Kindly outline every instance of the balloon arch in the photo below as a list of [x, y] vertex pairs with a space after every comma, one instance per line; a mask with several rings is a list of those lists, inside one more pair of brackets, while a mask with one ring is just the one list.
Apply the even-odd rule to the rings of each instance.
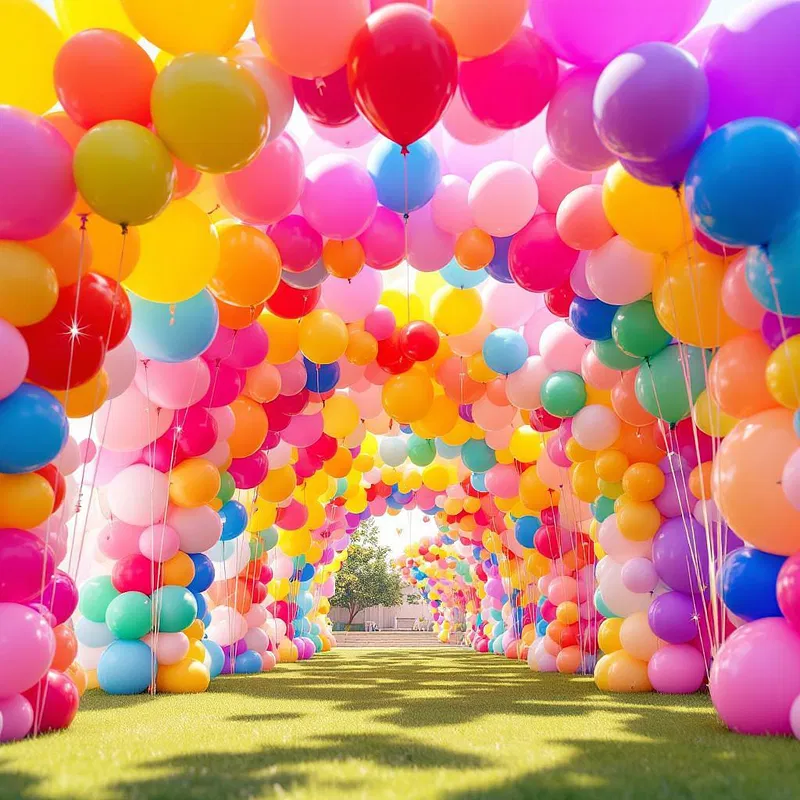
[[690, 693], [706, 687], [724, 724], [742, 733], [800, 733], [800, 284], [795, 266], [800, 255], [800, 96], [784, 79], [800, 73], [799, 0], [757, 0], [719, 27], [695, 29], [709, 0], [438, 0], [399, 4], [388, 0], [197, 0], [190, 18], [171, 0], [56, 1], [52, 17], [30, 0], [0, 0], [0, 343], [0, 740], [68, 726], [87, 686], [113, 694], [204, 691], [219, 674], [260, 672], [334, 647], [327, 614], [352, 531], [368, 517], [414, 510], [437, 530], [409, 547], [396, 566], [431, 604], [441, 640], [458, 635], [477, 652], [527, 660], [532, 671], [590, 674], [603, 691]]

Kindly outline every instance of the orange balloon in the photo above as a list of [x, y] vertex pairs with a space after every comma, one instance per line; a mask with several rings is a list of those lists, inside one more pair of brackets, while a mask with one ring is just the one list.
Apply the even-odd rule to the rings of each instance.
[[219, 312], [220, 325], [235, 330], [240, 330], [248, 326], [258, 319], [264, 308], [264, 304], [260, 303], [254, 306], [245, 307], [228, 304], [215, 297], [215, 301], [217, 305]]
[[712, 475], [712, 490], [713, 498], [728, 524], [742, 538], [756, 548], [779, 555], [791, 555], [800, 549], [800, 512], [789, 502], [782, 488], [782, 474], [787, 461], [797, 448], [797, 438], [793, 428], [793, 412], [783, 408], [775, 408], [759, 413], [739, 422], [723, 440], [714, 463]]
[[226, 303], [246, 307], [258, 305], [271, 297], [279, 285], [281, 273], [281, 261], [279, 252], [273, 241], [258, 228], [227, 220], [215, 225], [219, 235], [220, 255], [217, 270], [209, 283], [209, 288], [214, 295]]
[[64, 673], [75, 685], [78, 690], [79, 696], [83, 696], [88, 687], [88, 678], [87, 671], [75, 660], [64, 672]]
[[[139, 260], [140, 252], [140, 236], [137, 227], [130, 227], [124, 235], [120, 226], [110, 222], [95, 214], [90, 214], [86, 219], [86, 233], [92, 249], [92, 271], [118, 281], [124, 281], [130, 276]], [[72, 216], [67, 219], [67, 224], [79, 230], [83, 221], [80, 217]]]
[[635, 390], [636, 377], [638, 370], [630, 370], [622, 374], [618, 383], [611, 389], [611, 404], [614, 411], [625, 423], [636, 427], [640, 427], [652, 424], [656, 418], [643, 408], [636, 397]]
[[194, 578], [195, 574], [195, 568], [194, 563], [189, 555], [180, 550], [176, 555], [161, 564], [161, 571], [163, 583], [166, 585], [188, 586]]
[[175, 178], [172, 199], [180, 199], [186, 197], [197, 188], [202, 176], [200, 172], [188, 166], [173, 156], [174, 170]]
[[92, 247], [90, 238], [86, 233], [67, 223], [62, 223], [45, 236], [38, 239], [27, 241], [25, 244], [43, 255], [55, 271], [58, 282], [61, 287], [69, 286], [77, 282], [81, 276], [90, 271], [92, 262]]
[[710, 366], [708, 378], [708, 388], [712, 399], [723, 412], [740, 420], [778, 405], [768, 389], [765, 378], [767, 363], [772, 352], [760, 334], [748, 332], [734, 338], [723, 344], [714, 356]]
[[69, 623], [64, 623], [53, 628], [53, 633], [55, 638], [56, 646], [51, 668], [63, 672], [68, 669], [75, 659], [77, 652], [77, 641], [73, 629]]
[[622, 482], [623, 491], [629, 495], [634, 501], [651, 501], [660, 495], [665, 485], [665, 475], [657, 465], [646, 462], [638, 462], [629, 466], [623, 475]]
[[374, 336], [366, 331], [357, 329], [351, 329], [345, 356], [349, 362], [358, 366], [364, 366], [375, 360], [378, 352], [378, 343]]
[[252, 595], [245, 580], [234, 578], [226, 580], [220, 580], [213, 583], [207, 591], [209, 600], [213, 606], [228, 606], [245, 615], [252, 607]]
[[[607, 665], [601, 670], [599, 661], [596, 670], [595, 679], [599, 687], [614, 692], [625, 693], [652, 692], [652, 686], [648, 677], [646, 662], [635, 658], [622, 648], [604, 657], [600, 661], [607, 661]], [[605, 675], [607, 686], [601, 687], [597, 673], [599, 669]]]
[[494, 241], [489, 234], [478, 228], [472, 228], [463, 232], [457, 239], [454, 252], [456, 260], [461, 267], [470, 271], [476, 271], [486, 267], [490, 263], [495, 253]]
[[465, 363], [459, 357], [451, 357], [442, 363], [436, 371], [436, 378], [449, 398], [460, 404], [468, 404], [473, 403], [482, 397], [485, 393], [485, 386], [469, 377]]
[[248, 397], [241, 395], [229, 405], [235, 416], [235, 428], [228, 440], [232, 458], [244, 458], [251, 455], [257, 451], [263, 443], [269, 429], [267, 416], [261, 404]]
[[75, 122], [63, 111], [58, 111], [45, 114], [44, 119], [58, 130], [73, 150], [73, 151], [87, 130]]
[[630, 463], [641, 462], [643, 461], [656, 464], [665, 456], [666, 449], [659, 431], [658, 423], [637, 428], [623, 423], [621, 434], [611, 449], [619, 450], [626, 455]]
[[248, 370], [244, 389], [244, 393], [257, 402], [266, 403], [274, 399], [279, 395], [281, 388], [281, 374], [276, 366], [265, 361], [260, 364]]
[[363, 267], [365, 262], [365, 255], [363, 247], [357, 239], [341, 241], [331, 239], [326, 242], [323, 248], [322, 255], [323, 264], [328, 273], [334, 277], [350, 280], [357, 275]]
[[571, 645], [562, 649], [556, 657], [556, 667], [559, 673], [566, 674], [575, 674], [581, 666], [581, 661], [582, 657], [579, 645]]
[[170, 474], [169, 497], [171, 502], [178, 506], [186, 508], [195, 508], [206, 504], [215, 498], [220, 489], [220, 473], [218, 469], [211, 461], [201, 458], [190, 458], [175, 466]]
[[326, 473], [335, 478], [345, 478], [351, 470], [353, 458], [349, 450], [340, 446], [336, 452], [329, 460], [324, 463], [323, 468]]
[[694, 497], [698, 499], [709, 499], [711, 496], [711, 486], [712, 464], [711, 460], [697, 465], [691, 472], [689, 478], [689, 489]]

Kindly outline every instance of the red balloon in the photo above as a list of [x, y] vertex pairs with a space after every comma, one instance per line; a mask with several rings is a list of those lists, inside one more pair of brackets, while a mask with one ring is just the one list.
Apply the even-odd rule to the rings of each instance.
[[40, 681], [21, 694], [33, 705], [34, 715], [34, 723], [33, 734], [64, 729], [70, 725], [78, 710], [80, 699], [77, 687], [67, 676], [56, 670], [51, 669]]
[[267, 593], [267, 589], [263, 582], [257, 581], [253, 585], [251, 590], [252, 600], [253, 603], [262, 603], [266, 599]]
[[159, 565], [147, 558], [141, 554], [130, 554], [118, 560], [113, 566], [111, 578], [112, 584], [116, 590], [122, 593], [130, 591], [135, 591], [149, 595], [162, 585], [162, 571]]
[[418, 140], [433, 128], [441, 117], [455, 93], [458, 81], [458, 63], [455, 45], [448, 31], [425, 10], [403, 3], [389, 6], [371, 15], [352, 42], [348, 59], [348, 81], [356, 106], [380, 133], [404, 147]]
[[533, 292], [545, 292], [558, 286], [567, 280], [579, 256], [579, 252], [566, 245], [557, 234], [555, 214], [544, 213], [536, 214], [530, 222], [513, 237], [509, 249], [509, 271], [514, 281], [525, 290]]
[[440, 341], [438, 333], [435, 327], [429, 323], [422, 321], [411, 321], [401, 328], [399, 334], [399, 345], [402, 352], [406, 357], [415, 362], [426, 361], [434, 357], [438, 350]]
[[81, 330], [100, 336], [108, 350], [112, 350], [122, 342], [129, 332], [132, 319], [132, 312], [130, 302], [126, 292], [120, 284], [109, 278], [96, 273], [88, 273], [78, 283], [62, 288], [59, 300], [63, 299], [66, 304], [74, 310], [77, 305], [77, 320]]
[[336, 439], [327, 434], [323, 433], [317, 441], [307, 448], [309, 453], [325, 462], [334, 456], [338, 449], [338, 444]]
[[401, 337], [399, 329], [395, 329], [391, 335], [378, 343], [378, 352], [376, 357], [376, 361], [379, 366], [387, 372], [391, 374], [398, 374], [406, 372], [413, 366], [413, 361], [403, 352], [400, 341]]
[[568, 318], [570, 305], [576, 295], [572, 288], [569, 279], [559, 286], [549, 290], [545, 295], [545, 305], [550, 312], [559, 317]]
[[347, 82], [347, 67], [342, 67], [331, 75], [311, 80], [294, 77], [292, 79], [295, 96], [299, 105], [308, 118], [322, 125], [330, 127], [342, 126], [355, 119], [358, 114]]
[[65, 478], [54, 464], [49, 464], [44, 467], [35, 471], [40, 475], [46, 479], [53, 489], [54, 495], [54, 499], [53, 514], [60, 507], [64, 499], [66, 488]]
[[317, 305], [321, 296], [321, 286], [310, 289], [297, 289], [281, 280], [275, 293], [266, 301], [267, 308], [275, 315], [286, 319], [298, 319], [310, 313]]

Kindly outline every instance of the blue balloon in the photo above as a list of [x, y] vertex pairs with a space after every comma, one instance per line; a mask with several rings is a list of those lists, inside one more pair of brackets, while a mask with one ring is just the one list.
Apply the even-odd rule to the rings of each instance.
[[194, 565], [195, 570], [194, 577], [187, 587], [192, 592], [195, 594], [205, 591], [211, 586], [214, 581], [215, 575], [215, 570], [211, 559], [206, 555], [202, 553], [188, 554]]
[[380, 204], [398, 213], [411, 212], [427, 204], [432, 198], [441, 178], [439, 159], [435, 150], [426, 140], [420, 140], [409, 146], [407, 156], [402, 155], [400, 146], [382, 137], [371, 149], [367, 162], [367, 168], [374, 182]]
[[118, 640], [110, 644], [100, 657], [97, 668], [97, 677], [100, 688], [109, 694], [128, 695], [143, 693], [150, 685], [155, 667], [155, 659], [151, 648], [140, 640]]
[[205, 617], [208, 612], [208, 605], [204, 595], [201, 593], [192, 592], [194, 597], [197, 605], [197, 609], [196, 618], [201, 620]]
[[495, 253], [490, 263], [486, 268], [486, 272], [495, 280], [502, 283], [510, 284], [515, 283], [510, 273], [508, 263], [508, 256], [509, 250], [513, 236], [511, 237], [492, 237], [495, 245]]
[[534, 535], [541, 526], [541, 522], [538, 517], [530, 516], [523, 516], [516, 521], [514, 531], [516, 539], [521, 546], [529, 549], [533, 549]]
[[57, 456], [66, 443], [69, 433], [69, 426], [64, 408], [51, 393], [33, 384], [23, 383], [12, 393], [0, 401], [0, 473], [13, 474], [33, 472], [47, 465]]
[[75, 623], [75, 634], [79, 643], [87, 647], [92, 647], [96, 648], [109, 646], [116, 638], [104, 622], [94, 622], [85, 617], [80, 617]]
[[406, 434], [410, 434], [413, 432], [411, 427], [410, 426], [410, 425], [405, 424], [401, 424], [400, 427], [401, 432], [402, 432]]
[[704, 233], [720, 243], [736, 246], [755, 246], [770, 244], [777, 233], [791, 218], [798, 209], [800, 194], [800, 138], [794, 129], [776, 120], [753, 117], [734, 121], [718, 129], [702, 143], [690, 164], [685, 179], [686, 198], [693, 224]]
[[472, 486], [476, 491], [483, 492], [487, 491], [485, 483], [485, 473], [477, 473], [473, 472], [470, 478], [470, 482]]
[[335, 388], [339, 380], [340, 374], [340, 368], [337, 362], [324, 365], [318, 365], [303, 356], [303, 361], [306, 371], [306, 388], [310, 391], [317, 393], [323, 393]]
[[247, 650], [235, 658], [235, 666], [234, 668], [235, 674], [253, 674], [260, 673], [263, 667], [263, 660], [260, 654], [251, 650]]
[[462, 268], [454, 258], [445, 267], [441, 269], [439, 273], [443, 280], [450, 285], [460, 289], [474, 288], [484, 282], [488, 277], [486, 270], [482, 269], [472, 271]]
[[489, 368], [502, 375], [508, 375], [517, 371], [523, 366], [529, 355], [529, 347], [524, 337], [518, 332], [512, 329], [500, 328], [491, 332], [484, 341], [482, 352], [485, 363]]
[[595, 341], [601, 341], [612, 338], [612, 322], [619, 307], [607, 304], [600, 300], [589, 300], [576, 296], [571, 302], [569, 310], [569, 321], [574, 330], [582, 337]]
[[219, 509], [218, 513], [222, 521], [222, 532], [220, 537], [220, 541], [229, 541], [238, 537], [244, 532], [248, 521], [248, 515], [244, 506], [236, 500], [230, 500]]
[[225, 657], [222, 647], [212, 640], [203, 638], [202, 643], [211, 658], [210, 674], [213, 679], [221, 673], [224, 665]]
[[481, 439], [469, 439], [462, 445], [461, 452], [461, 456], [464, 466], [473, 472], [478, 472], [482, 473], [493, 467], [497, 463], [494, 450]]
[[536, 631], [537, 635], [541, 637], [545, 636], [547, 632], [547, 628], [549, 624], [546, 619], [540, 619], [536, 624]]
[[800, 223], [800, 215], [792, 218], [790, 224], [780, 231], [769, 245], [766, 251], [762, 248], [749, 248], [746, 258], [746, 278], [749, 289], [759, 303], [768, 310], [790, 316], [800, 316], [800, 277], [796, 266], [800, 261], [800, 233], [797, 228]]
[[204, 290], [185, 301], [174, 304], [150, 302], [128, 291], [132, 309], [132, 323], [129, 335], [134, 346], [145, 357], [168, 363], [176, 363], [186, 361], [200, 355], [210, 345], [216, 334], [219, 326], [218, 308], [210, 292]]
[[203, 623], [206, 629], [211, 625], [212, 619], [210, 611], [208, 611], [205, 615], [201, 620]]
[[719, 577], [720, 594], [726, 606], [731, 612], [747, 621], [768, 617], [782, 617], [781, 611], [778, 605], [776, 589], [778, 574], [785, 561], [786, 557], [763, 552], [754, 548], [744, 547], [735, 550], [728, 554], [723, 563]]
[[436, 450], [438, 455], [445, 459], [453, 459], [459, 456], [461, 451], [461, 445], [450, 445], [438, 438], [435, 441]]
[[302, 617], [294, 622], [295, 634], [305, 636], [311, 632], [311, 625], [309, 620]]
[[795, 434], [800, 438], [800, 409], [794, 413], [793, 418], [793, 426]]
[[300, 580], [304, 582], [312, 580], [315, 574], [315, 568], [313, 564], [307, 564], [303, 566], [300, 575]]

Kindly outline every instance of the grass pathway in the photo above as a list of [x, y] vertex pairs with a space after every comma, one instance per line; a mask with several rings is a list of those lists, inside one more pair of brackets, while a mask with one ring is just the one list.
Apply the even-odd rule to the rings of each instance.
[[591, 679], [532, 674], [525, 665], [454, 648], [394, 650], [342, 649], [259, 676], [232, 676], [214, 681], [208, 693], [194, 696], [112, 697], [89, 692], [70, 731], [0, 747], [0, 798], [36, 800], [226, 800], [230, 798], [390, 798], [444, 800], [508, 798], [619, 800], [740, 800], [796, 800], [800, 795], [800, 744], [795, 741], [741, 737], [727, 732], [716, 719], [707, 696], [607, 695], [597, 692]]

